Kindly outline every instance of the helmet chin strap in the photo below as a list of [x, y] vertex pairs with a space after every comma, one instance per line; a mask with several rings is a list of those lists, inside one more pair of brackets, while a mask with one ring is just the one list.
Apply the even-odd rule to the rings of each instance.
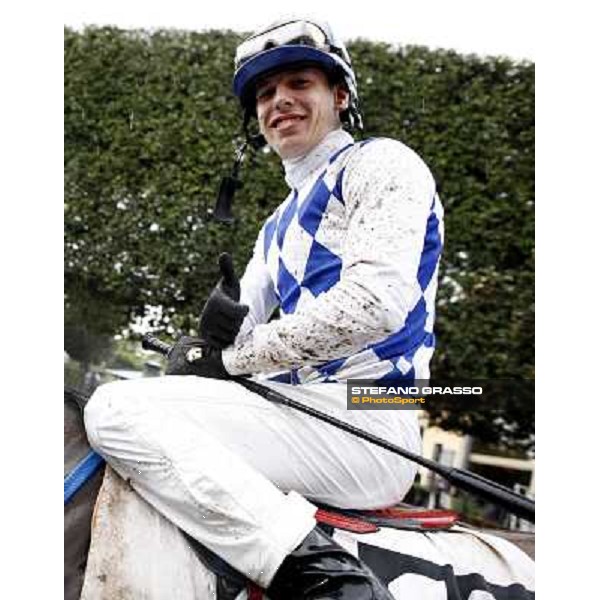
[[221, 181], [213, 216], [217, 222], [232, 225], [235, 221], [232, 210], [232, 206], [236, 190], [242, 187], [242, 183], [239, 177], [239, 172], [247, 151], [249, 147], [255, 151], [259, 150], [267, 144], [266, 140], [262, 134], [254, 134], [250, 131], [249, 126], [252, 115], [248, 110], [244, 110], [243, 130], [244, 140], [237, 149], [234, 163], [230, 174], [223, 177]]
[[261, 133], [252, 133], [250, 130], [250, 121], [252, 117], [252, 113], [247, 109], [244, 110], [243, 125], [243, 133], [247, 144], [251, 146], [255, 150], [259, 150], [264, 147], [268, 143], [264, 137]]
[[233, 225], [235, 221], [232, 210], [232, 206], [235, 194], [238, 188], [243, 186], [238, 176], [241, 165], [243, 161], [248, 144], [245, 140], [237, 149], [236, 157], [230, 174], [223, 177], [221, 181], [215, 206], [213, 213], [213, 217], [217, 222], [229, 225]]

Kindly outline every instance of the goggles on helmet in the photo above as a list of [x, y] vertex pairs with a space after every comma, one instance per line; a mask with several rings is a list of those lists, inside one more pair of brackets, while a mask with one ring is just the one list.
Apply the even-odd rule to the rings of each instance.
[[282, 24], [276, 24], [263, 31], [248, 38], [237, 48], [235, 60], [236, 70], [243, 64], [260, 53], [282, 45], [295, 45], [312, 47], [327, 52], [331, 52], [332, 48], [324, 31], [315, 24], [304, 21], [295, 21]]
[[235, 59], [235, 71], [233, 83], [233, 91], [247, 111], [253, 111], [255, 100], [253, 93], [255, 83], [259, 77], [275, 70], [298, 64], [316, 64], [328, 72], [341, 74], [350, 94], [350, 105], [346, 119], [351, 126], [362, 127], [362, 121], [358, 106], [358, 95], [356, 89], [356, 82], [349, 55], [343, 43], [336, 41], [328, 25], [304, 20], [288, 20], [276, 23], [244, 40], [237, 49]]

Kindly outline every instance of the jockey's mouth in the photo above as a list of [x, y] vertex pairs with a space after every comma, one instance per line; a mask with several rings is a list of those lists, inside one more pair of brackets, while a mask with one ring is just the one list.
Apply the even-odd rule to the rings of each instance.
[[294, 122], [306, 119], [306, 116], [293, 113], [288, 113], [290, 114], [285, 114], [279, 115], [272, 119], [269, 126], [271, 128], [277, 129], [281, 124], [290, 121]]

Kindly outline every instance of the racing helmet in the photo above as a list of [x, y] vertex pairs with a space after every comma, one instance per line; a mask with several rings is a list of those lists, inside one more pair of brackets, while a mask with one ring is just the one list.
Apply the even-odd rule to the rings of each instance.
[[341, 113], [341, 120], [351, 128], [362, 129], [362, 118], [359, 107], [356, 79], [348, 52], [343, 42], [335, 38], [329, 24], [300, 18], [282, 20], [270, 25], [247, 38], [238, 46], [235, 57], [235, 69], [233, 81], [233, 90], [245, 112], [245, 124], [255, 112], [254, 85], [259, 77], [289, 66], [300, 65], [314, 65], [320, 67], [327, 73], [344, 83], [349, 93], [349, 108]]

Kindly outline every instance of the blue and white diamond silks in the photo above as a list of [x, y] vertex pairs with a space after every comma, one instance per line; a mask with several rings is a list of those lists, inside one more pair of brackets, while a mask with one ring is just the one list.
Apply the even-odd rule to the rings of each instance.
[[[340, 256], [340, 239], [334, 232], [342, 228], [345, 216], [343, 202], [341, 198], [341, 179], [343, 172], [335, 179], [327, 168], [317, 179], [313, 186], [302, 195], [294, 189], [289, 197], [265, 225], [264, 236], [264, 257], [275, 286], [283, 314], [291, 314], [302, 308], [303, 304], [327, 290], [339, 280], [342, 264]], [[351, 148], [350, 144], [334, 155], [330, 161], [330, 165]]]
[[327, 381], [338, 381], [354, 378], [373, 379], [377, 381], [411, 381], [429, 378], [429, 365], [435, 346], [435, 336], [433, 332], [433, 326], [435, 315], [435, 298], [437, 287], [437, 274], [440, 256], [443, 244], [443, 231], [441, 227], [442, 211], [441, 204], [436, 193], [433, 199], [427, 225], [424, 243], [418, 270], [417, 277], [421, 292], [419, 299], [409, 313], [403, 327], [385, 339], [354, 355], [342, 362], [336, 361], [333, 371], [330, 363], [317, 367], [320, 374], [325, 375]]
[[[338, 283], [343, 266], [342, 249], [347, 217], [342, 182], [346, 162], [350, 152], [347, 146], [331, 158], [328, 165], [312, 184], [293, 191], [264, 227], [264, 258], [284, 314], [300, 313], [305, 305], [309, 307], [315, 298]], [[314, 366], [307, 366], [277, 375], [275, 379], [292, 383], [305, 383], [329, 381], [343, 381], [350, 378], [409, 381], [429, 378], [429, 364], [435, 345], [433, 330], [438, 265], [443, 243], [443, 210], [437, 194], [433, 191], [415, 283], [411, 290], [407, 316], [401, 327], [384, 339], [348, 356]]]

